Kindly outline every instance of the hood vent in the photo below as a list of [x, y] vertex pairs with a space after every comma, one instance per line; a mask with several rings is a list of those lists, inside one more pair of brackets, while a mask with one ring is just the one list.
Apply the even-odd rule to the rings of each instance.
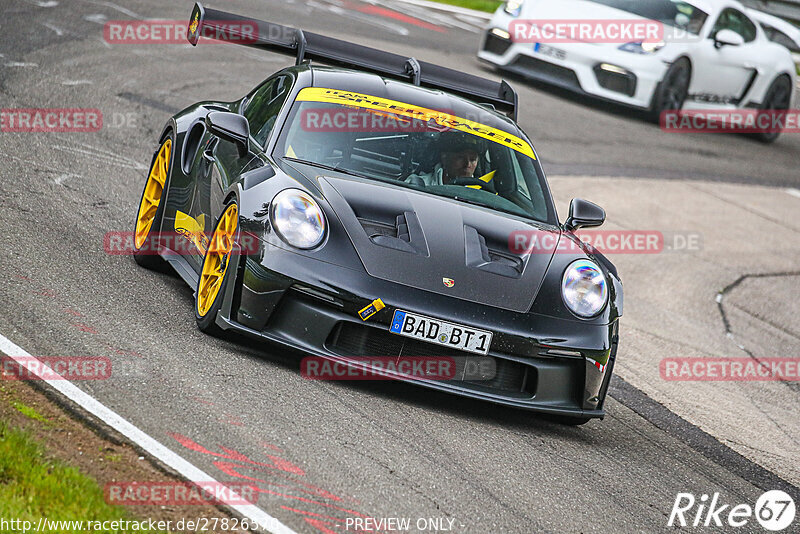
[[465, 225], [465, 244], [466, 262], [468, 266], [509, 278], [520, 278], [524, 268], [524, 264], [521, 258], [505, 251], [500, 251], [498, 247], [489, 247], [485, 238], [475, 228]]
[[428, 256], [428, 250], [420, 224], [414, 212], [406, 212], [397, 216], [394, 225], [363, 218], [358, 218], [361, 225], [373, 243], [380, 246], [400, 251]]

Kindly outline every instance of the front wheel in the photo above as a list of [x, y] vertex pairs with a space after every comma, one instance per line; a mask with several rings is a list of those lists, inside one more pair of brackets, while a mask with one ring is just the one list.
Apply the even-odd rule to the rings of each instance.
[[[760, 108], [761, 111], [770, 110], [784, 111], [789, 109], [791, 100], [792, 90], [791, 80], [785, 75], [779, 77], [773, 82], [768, 90]], [[774, 131], [770, 132], [763, 132], [755, 134], [756, 139], [765, 143], [773, 143], [780, 135], [781, 131]], [[767, 123], [772, 123], [771, 113]], [[756, 124], [761, 124], [759, 119]]]
[[691, 66], [689, 62], [686, 58], [681, 58], [673, 63], [669, 68], [664, 76], [664, 78], [658, 86], [654, 95], [650, 111], [650, 119], [655, 122], [659, 122], [662, 114], [667, 111], [673, 111], [677, 112], [681, 110], [688, 96], [691, 77]]
[[171, 133], [162, 143], [153, 158], [147, 180], [143, 190], [135, 226], [133, 240], [133, 257], [140, 266], [151, 269], [158, 269], [164, 264], [158, 253], [159, 249], [158, 237], [163, 216], [164, 206], [162, 198], [169, 182], [172, 159], [173, 143]]
[[220, 337], [224, 331], [216, 324], [216, 317], [221, 307], [229, 280], [235, 275], [229, 267], [232, 256], [238, 248], [239, 228], [238, 205], [234, 200], [226, 205], [218, 221], [210, 240], [205, 254], [201, 273], [196, 291], [195, 314], [198, 328], [205, 333]]

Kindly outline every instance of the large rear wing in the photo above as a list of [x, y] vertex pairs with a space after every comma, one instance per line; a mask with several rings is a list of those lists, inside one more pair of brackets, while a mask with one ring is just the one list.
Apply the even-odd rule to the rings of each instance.
[[316, 60], [336, 66], [371, 72], [383, 76], [408, 81], [416, 85], [450, 92], [480, 104], [487, 104], [517, 120], [517, 94], [507, 82], [497, 82], [416, 59], [273, 23], [258, 20], [204, 7], [198, 2], [194, 7], [189, 22], [187, 37], [191, 45], [196, 45], [201, 35], [217, 39], [221, 34], [228, 41], [263, 50], [295, 56], [297, 65], [306, 60]]

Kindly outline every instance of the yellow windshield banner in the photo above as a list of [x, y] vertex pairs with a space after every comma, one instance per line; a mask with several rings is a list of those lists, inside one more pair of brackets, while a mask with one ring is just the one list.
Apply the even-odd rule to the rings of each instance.
[[348, 91], [313, 87], [308, 87], [300, 91], [296, 100], [303, 101], [338, 104], [363, 109], [388, 112], [398, 115], [427, 122], [432, 119], [438, 125], [478, 136], [510, 148], [533, 159], [536, 159], [531, 146], [519, 137], [497, 129], [443, 112], [396, 101]]

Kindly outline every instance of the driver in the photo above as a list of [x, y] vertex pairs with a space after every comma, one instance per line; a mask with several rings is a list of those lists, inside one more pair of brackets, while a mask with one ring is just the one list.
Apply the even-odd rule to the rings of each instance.
[[472, 179], [476, 170], [480, 155], [484, 151], [481, 140], [477, 137], [468, 133], [450, 131], [441, 134], [438, 142], [440, 154], [439, 161], [430, 173], [425, 173], [409, 176], [406, 181], [419, 184], [423, 183], [427, 186], [434, 185], [446, 185], [458, 178], [468, 177]]

